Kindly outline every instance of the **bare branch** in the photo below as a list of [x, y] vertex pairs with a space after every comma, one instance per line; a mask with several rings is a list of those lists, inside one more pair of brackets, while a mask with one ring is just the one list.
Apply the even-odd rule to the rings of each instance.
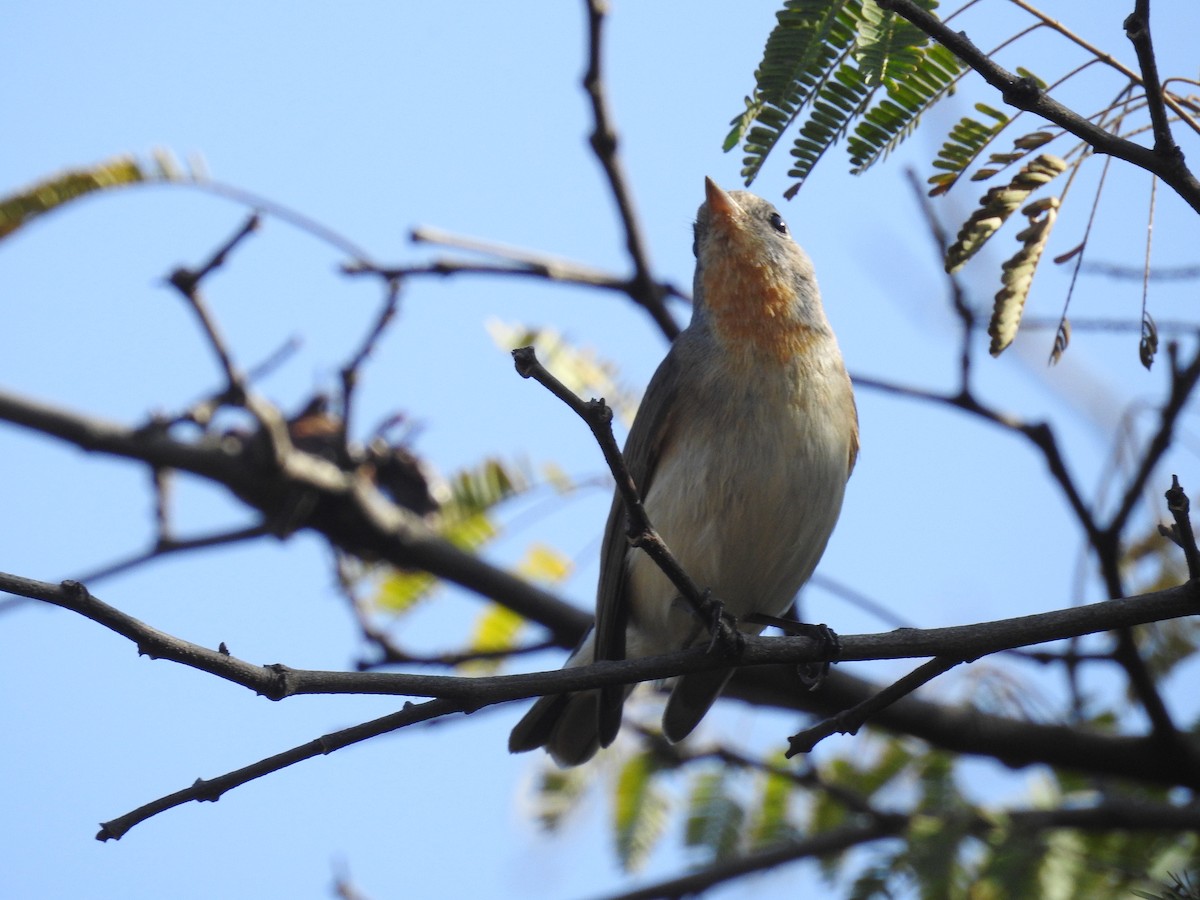
[[349, 438], [353, 409], [353, 400], [359, 377], [359, 371], [374, 350], [390, 323], [394, 320], [399, 302], [402, 283], [400, 277], [386, 279], [385, 297], [375, 321], [365, 336], [360, 347], [340, 370], [341, 394], [341, 415], [338, 421], [338, 449], [343, 459], [349, 458]]
[[180, 292], [196, 315], [211, 346], [218, 358], [227, 381], [229, 398], [239, 403], [246, 392], [246, 384], [241, 374], [237, 371], [230, 354], [199, 292], [199, 287], [204, 278], [223, 265], [228, 256], [241, 242], [258, 229], [261, 220], [256, 212], [248, 218], [244, 225], [203, 264], [198, 269], [176, 268], [169, 277], [168, 282]]
[[267, 526], [259, 524], [238, 529], [222, 531], [194, 538], [180, 539], [160, 536], [153, 546], [148, 550], [108, 564], [101, 568], [69, 580], [84, 583], [92, 583], [125, 572], [154, 560], [176, 553], [220, 546], [254, 539], [266, 536], [271, 533]]
[[198, 779], [189, 787], [165, 796], [102, 824], [95, 838], [100, 841], [118, 840], [134, 826], [160, 813], [188, 802], [216, 802], [226, 792], [250, 781], [319, 755], [326, 755], [350, 745], [415, 724], [461, 711], [461, 706], [451, 701], [434, 700], [419, 704], [408, 703], [402, 710], [368, 722], [337, 731], [212, 779]]
[[[981, 838], [998, 829], [1033, 834], [1062, 829], [1071, 829], [1094, 833], [1117, 829], [1143, 833], [1191, 831], [1200, 826], [1200, 807], [1167, 803], [1145, 803], [1119, 798], [1105, 800], [1091, 807], [1066, 806], [1054, 809], [1007, 810], [1000, 820], [969, 810], [960, 814], [947, 816], [944, 825], [947, 829], [963, 828]], [[843, 826], [774, 848], [719, 862], [688, 875], [662, 881], [632, 891], [610, 896], [609, 900], [657, 900], [697, 895], [715, 886], [749, 874], [803, 859], [833, 855], [854, 847], [902, 834], [911, 822], [910, 816], [896, 813], [873, 813], [866, 823]]]
[[1165, 494], [1168, 504], [1168, 508], [1174, 519], [1174, 527], [1167, 533], [1184, 551], [1190, 578], [1200, 577], [1200, 551], [1197, 547], [1196, 537], [1190, 519], [1190, 503], [1186, 493], [1181, 486], [1177, 476], [1172, 475], [1172, 486]]
[[[76, 581], [53, 584], [0, 573], [0, 590], [41, 600], [78, 613], [133, 641], [143, 655], [171, 660], [242, 685], [274, 700], [305, 694], [370, 694], [433, 697], [466, 701], [476, 708], [505, 701], [616, 684], [628, 684], [727, 666], [702, 646], [660, 655], [536, 673], [481, 677], [299, 670], [280, 664], [257, 666], [166, 634], [98, 600]], [[1192, 615], [1200, 604], [1200, 581], [1162, 591], [991, 622], [931, 629], [899, 629], [884, 633], [842, 636], [840, 658], [843, 662], [935, 656], [971, 659], [1013, 648]], [[761, 666], [820, 661], [827, 651], [821, 640], [807, 637], [746, 637], [741, 666]]]
[[[59, 409], [0, 391], [0, 421], [8, 421], [87, 450], [135, 460], [154, 466], [185, 470], [222, 485], [273, 523], [287, 518], [294, 510], [298, 495], [310, 499], [308, 517], [300, 523], [324, 535], [337, 547], [363, 558], [384, 560], [400, 568], [419, 568], [510, 607], [521, 615], [550, 629], [560, 644], [573, 647], [592, 620], [590, 615], [545, 591], [454, 546], [432, 530], [421, 517], [387, 499], [365, 476], [343, 472], [330, 462], [286, 447], [282, 467], [265, 458], [257, 439], [206, 435], [192, 442], [178, 440], [157, 424], [137, 429]], [[283, 431], [282, 442], [287, 442], [285, 423], [278, 417]]]
[[983, 404], [970, 391], [953, 394], [944, 394], [919, 388], [914, 388], [863, 376], [851, 375], [855, 386], [873, 389], [900, 396], [943, 404], [979, 417], [988, 422], [1023, 435], [1041, 451], [1052, 476], [1059, 485], [1092, 546], [1098, 546], [1103, 539], [1101, 529], [1067, 469], [1052, 428], [1045, 422], [1026, 422], [1016, 416], [998, 411]]
[[907, 823], [907, 816], [890, 815], [864, 825], [842, 826], [777, 848], [724, 861], [689, 875], [662, 881], [632, 891], [611, 895], [607, 900], [661, 900], [665, 898], [680, 898], [699, 894], [715, 886], [755, 872], [759, 872], [802, 859], [830, 856], [873, 841], [900, 834]]
[[1182, 162], [1182, 154], [1172, 135], [1157, 66], [1157, 61], [1150, 30], [1150, 0], [1136, 0], [1134, 11], [1124, 21], [1125, 33], [1133, 45], [1137, 56], [1155, 140], [1154, 151], [1165, 158], [1176, 157]]
[[590, 142], [607, 176], [625, 231], [627, 248], [634, 266], [634, 274], [630, 288], [630, 296], [647, 310], [667, 338], [672, 341], [680, 332], [680, 327], [664, 304], [667, 290], [653, 278], [645, 240], [618, 152], [618, 137], [612, 122], [603, 80], [602, 57], [603, 30], [607, 13], [607, 0], [586, 0], [589, 30], [588, 67], [583, 80], [583, 86], [591, 101], [594, 123]]
[[1136, 471], [1130, 479], [1120, 502], [1105, 530], [1115, 538], [1125, 527], [1159, 461], [1171, 445], [1177, 421], [1200, 380], [1200, 349], [1187, 365], [1181, 369], [1178, 363], [1177, 354], [1172, 345], [1168, 348], [1171, 366], [1171, 380], [1168, 394], [1160, 410], [1158, 427], [1145, 449]]
[[811, 752], [818, 742], [836, 733], [855, 734], [871, 718], [883, 709], [966, 660], [955, 658], [939, 657], [927, 662], [870, 698], [788, 738], [789, 746], [785, 756], [789, 758], [799, 754]]

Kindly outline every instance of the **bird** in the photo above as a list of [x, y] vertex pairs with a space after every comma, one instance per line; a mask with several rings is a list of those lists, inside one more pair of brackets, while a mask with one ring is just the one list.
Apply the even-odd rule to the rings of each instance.
[[[693, 251], [696, 259], [691, 323], [679, 334], [650, 381], [624, 446], [623, 456], [653, 527], [694, 582], [715, 596], [743, 634], [758, 635], [765, 626], [746, 620], [755, 614], [782, 617], [816, 567], [836, 523], [859, 448], [858, 415], [851, 382], [823, 306], [811, 260], [793, 238], [783, 217], [770, 202], [746, 191], [726, 191], [706, 177], [705, 198], [695, 219]], [[664, 654], [710, 641], [708, 628], [648, 555], [628, 542], [623, 500], [614, 496], [602, 542], [595, 625], [564, 665], [573, 668], [597, 661]], [[615, 739], [630, 686], [542, 696], [512, 729], [508, 748], [515, 753], [545, 747], [555, 762], [565, 768], [582, 764]], [[679, 676], [674, 682], [662, 718], [663, 735], [674, 744], [692, 733], [735, 671], [727, 667]]]

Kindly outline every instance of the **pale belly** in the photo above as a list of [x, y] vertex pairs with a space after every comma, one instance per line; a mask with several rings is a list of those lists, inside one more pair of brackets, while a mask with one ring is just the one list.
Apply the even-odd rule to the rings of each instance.
[[[821, 557], [840, 510], [848, 469], [849, 437], [834, 427], [829, 416], [819, 409], [810, 415], [780, 414], [741, 419], [731, 429], [725, 421], [689, 430], [660, 461], [645, 505], [652, 522], [687, 573], [703, 589], [707, 588], [739, 619], [756, 612], [783, 615]], [[676, 650], [706, 634], [669, 581], [643, 552], [633, 551], [630, 557], [630, 593], [632, 613], [627, 652], [632, 657]], [[745, 625], [742, 630], [757, 633], [762, 627]]]

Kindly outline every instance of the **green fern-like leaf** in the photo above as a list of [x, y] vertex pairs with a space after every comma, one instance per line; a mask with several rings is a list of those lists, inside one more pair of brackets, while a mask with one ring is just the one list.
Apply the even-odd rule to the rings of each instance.
[[959, 72], [959, 65], [955, 57], [939, 45], [920, 50], [917, 68], [890, 69], [891, 76], [902, 71], [905, 75], [904, 81], [889, 77], [886, 81], [888, 96], [865, 114], [857, 124], [847, 143], [853, 174], [860, 174], [880, 159], [884, 158], [915, 130], [923, 113], [952, 89]]
[[1002, 264], [1002, 286], [995, 296], [993, 312], [987, 331], [991, 339], [989, 350], [992, 356], [999, 356], [1012, 342], [1017, 332], [1035, 272], [1056, 219], [1060, 201], [1058, 197], [1046, 197], [1029, 204], [1022, 211], [1028, 220], [1028, 226], [1015, 236], [1022, 245], [1020, 250]]
[[955, 184], [967, 168], [977, 159], [979, 155], [1009, 122], [1009, 117], [1004, 113], [980, 102], [975, 109], [992, 119], [991, 124], [986, 124], [968, 116], [962, 118], [951, 130], [933, 162], [933, 167], [943, 171], [929, 178], [928, 182], [934, 186], [929, 195], [935, 196], [946, 192]]
[[686, 846], [705, 849], [713, 861], [727, 859], [735, 855], [739, 848], [739, 840], [745, 815], [743, 808], [731, 795], [727, 779], [723, 771], [708, 771], [700, 774], [693, 783], [689, 798], [685, 834]]
[[[487, 604], [477, 618], [467, 646], [468, 652], [480, 654], [489, 654], [513, 649], [516, 645], [516, 640], [526, 623], [526, 618], [500, 604]], [[459, 667], [461, 671], [478, 676], [496, 672], [502, 664], [502, 658], [487, 657], [462, 663]]]
[[16, 193], [0, 199], [0, 239], [4, 238], [36, 218], [92, 193], [144, 183], [199, 180], [201, 176], [187, 170], [178, 164], [171, 155], [161, 150], [147, 163], [128, 155], [118, 156], [87, 168], [70, 170], [48, 178]]
[[[872, 85], [902, 83], [916, 70], [923, 60], [922, 48], [929, 42], [927, 36], [908, 21], [882, 9], [872, 0], [864, 0], [853, 55], [867, 83]], [[937, 4], [931, 0], [918, 0], [917, 4], [931, 11]]]
[[[756, 76], [756, 92], [747, 101], [726, 141], [727, 150], [745, 134], [744, 178], [749, 185], [783, 134], [806, 114], [790, 152], [794, 162], [787, 175], [797, 180], [784, 195], [793, 196], [821, 157], [848, 133], [847, 147], [856, 175], [889, 153], [914, 130], [921, 114], [952, 88], [961, 68], [956, 58], [902, 18], [880, 8], [874, 0], [844, 0], [840, 2], [803, 2], [791, 0], [777, 16], [779, 23], [769, 39]], [[932, 11], [935, 0], [921, 0], [922, 6]], [[886, 97], [872, 105], [879, 90], [886, 91]]]
[[868, 107], [875, 91], [864, 82], [860, 71], [849, 63], [841, 65], [834, 74], [834, 79], [821, 88], [818, 99], [813, 105], [812, 113], [802, 126], [790, 152], [794, 163], [787, 174], [798, 181], [784, 193], [789, 199], [794, 196], [817, 162], [847, 130], [854, 119], [863, 114]]
[[654, 775], [659, 767], [650, 753], [643, 753], [630, 758], [622, 768], [617, 779], [614, 802], [617, 850], [622, 866], [628, 871], [634, 871], [643, 864], [664, 830], [667, 820], [667, 801], [655, 784]]
[[747, 186], [754, 180], [768, 155], [811, 102], [815, 99], [849, 53], [855, 38], [856, 24], [861, 17], [861, 0], [788, 0], [777, 15], [777, 24], [768, 38], [762, 59], [755, 74], [756, 85], [754, 95], [746, 100], [746, 109], [732, 121], [733, 128], [724, 143], [729, 150], [745, 137], [745, 156], [741, 173]]
[[[790, 801], [796, 786], [793, 780], [780, 773], [769, 772], [762, 776], [759, 801], [751, 816], [748, 832], [751, 850], [772, 846], [795, 837], [796, 831], [789, 819]], [[781, 753], [777, 762], [782, 764], [783, 758]]]
[[992, 188], [981, 198], [979, 207], [974, 211], [961, 228], [954, 243], [946, 250], [945, 267], [947, 272], [953, 273], [962, 268], [1021, 206], [1031, 194], [1050, 182], [1067, 169], [1068, 165], [1062, 158], [1049, 154], [1041, 154], [1018, 171], [1008, 185]]
[[566, 818], [577, 808], [590, 782], [585, 768], [575, 768], [564, 770], [546, 764], [541, 771], [534, 797], [537, 818], [543, 828], [548, 831], [556, 831]]
[[[495, 538], [499, 531], [490, 514], [497, 505], [526, 491], [530, 484], [524, 469], [496, 459], [487, 459], [477, 466], [461, 470], [450, 480], [449, 497], [441, 505], [440, 514], [433, 526], [442, 536], [462, 549], [477, 550]], [[432, 574], [419, 571], [393, 571], [382, 581], [375, 598], [375, 606], [393, 613], [407, 612], [431, 595], [439, 582]]]
[[1044, 896], [1041, 872], [1047, 849], [1044, 834], [1011, 828], [1010, 817], [999, 815], [989, 816], [995, 824], [987, 839], [987, 846], [973, 880], [973, 886], [983, 896], [1006, 897], [1029, 897]]

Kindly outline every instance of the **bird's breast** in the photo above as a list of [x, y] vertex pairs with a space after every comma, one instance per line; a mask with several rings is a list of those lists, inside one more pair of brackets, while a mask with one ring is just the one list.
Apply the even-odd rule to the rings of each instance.
[[[711, 365], [681, 395], [677, 425], [659, 460], [645, 503], [652, 522], [686, 571], [703, 588], [709, 588], [738, 617], [754, 612], [782, 615], [819, 560], [840, 511], [852, 438], [847, 429], [845, 408], [849, 387], [834, 346], [835, 371], [825, 372], [798, 365], [765, 372], [755, 382]], [[673, 600], [677, 591], [643, 553], [630, 555], [630, 595], [635, 625], [649, 653], [678, 648], [687, 613]]]
[[[801, 297], [799, 285], [785, 268], [764, 263], [762, 254], [735, 247], [724, 255], [723, 263], [704, 269], [701, 278], [704, 300], [714, 336], [727, 351], [735, 351], [735, 357], [756, 358], [784, 366], [810, 352], [821, 334], [818, 323], [809, 322], [799, 313], [806, 305], [807, 298]], [[738, 236], [750, 241], [752, 236]]]

